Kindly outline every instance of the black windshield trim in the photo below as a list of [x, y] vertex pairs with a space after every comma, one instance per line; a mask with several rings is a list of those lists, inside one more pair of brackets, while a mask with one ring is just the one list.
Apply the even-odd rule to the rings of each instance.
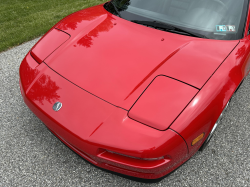
[[247, 23], [248, 14], [249, 10], [249, 0], [245, 1], [245, 3], [243, 9], [243, 14], [245, 11], [245, 17], [242, 13], [242, 18], [240, 23], [239, 28], [243, 28], [241, 34], [239, 32], [239, 37], [237, 38], [242, 39], [243, 39], [245, 34]]
[[120, 18], [122, 18], [122, 17], [119, 11], [113, 2], [113, 0], [112, 0], [108, 3], [111, 4], [114, 8], [115, 12], [117, 13]]

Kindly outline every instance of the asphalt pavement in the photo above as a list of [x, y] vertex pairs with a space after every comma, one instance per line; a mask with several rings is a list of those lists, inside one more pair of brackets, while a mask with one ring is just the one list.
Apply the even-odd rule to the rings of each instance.
[[250, 186], [250, 77], [249, 75], [238, 91], [233, 97], [228, 109], [225, 114], [216, 132], [209, 145], [203, 152], [199, 152], [187, 162], [170, 175], [157, 183], [146, 183], [136, 181], [107, 172], [93, 166], [72, 151], [55, 137], [45, 126], [28, 108], [24, 103], [19, 88], [19, 66], [22, 60], [31, 47], [35, 44], [37, 39], [9, 50], [0, 54], [0, 187], [15, 186], [104, 186], [172, 186]]

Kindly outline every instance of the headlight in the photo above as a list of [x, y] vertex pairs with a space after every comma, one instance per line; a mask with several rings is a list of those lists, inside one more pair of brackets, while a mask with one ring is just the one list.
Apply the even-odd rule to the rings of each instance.
[[31, 55], [39, 64], [41, 63], [51, 54], [65, 42], [70, 38], [70, 35], [57, 29], [53, 29], [47, 33], [32, 49], [31, 51]]
[[185, 108], [193, 98], [199, 90], [186, 84], [168, 77], [164, 76], [157, 76], [154, 80], [144, 92], [129, 111], [128, 116], [132, 119], [149, 126], [162, 131], [167, 129]]

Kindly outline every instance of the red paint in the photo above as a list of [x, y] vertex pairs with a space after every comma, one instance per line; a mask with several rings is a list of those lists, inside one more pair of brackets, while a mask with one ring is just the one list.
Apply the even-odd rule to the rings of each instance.
[[177, 49], [172, 53], [165, 59], [156, 67], [139, 83], [125, 99], [126, 100], [127, 100], [129, 96], [133, 94], [143, 83], [147, 80], [165, 63], [172, 57], [183, 47], [187, 45], [188, 45], [188, 43], [186, 44], [180, 48]]
[[[20, 87], [25, 103], [45, 124], [59, 139], [84, 158], [97, 166], [117, 172], [136, 177], [152, 179], [162, 177], [177, 168], [191, 157], [199, 148], [211, 130], [218, 117], [240, 83], [250, 70], [249, 56], [250, 50], [250, 44], [246, 29], [245, 38], [235, 41], [220, 41], [190, 37], [156, 30], [124, 20], [109, 13], [101, 5], [80, 11], [64, 19], [46, 34], [25, 57], [20, 67]], [[206, 137], [193, 147], [190, 142], [204, 132]], [[52, 106], [57, 101], [63, 102], [63, 107], [57, 112], [53, 111]], [[151, 161], [142, 159], [163, 158], [164, 159]]]
[[[143, 26], [124, 20], [109, 13], [101, 6], [97, 6], [78, 13], [59, 23], [56, 27], [70, 34], [71, 38], [65, 43], [54, 53], [45, 60], [45, 63], [61, 75], [85, 90], [115, 105], [123, 108], [129, 110], [133, 103], [141, 94], [155, 77], [160, 74], [166, 75], [187, 83], [200, 89], [236, 45], [239, 41], [224, 41], [208, 40], [170, 33]], [[160, 39], [165, 38], [163, 42]], [[113, 23], [117, 23], [116, 27]], [[196, 55], [191, 55], [195, 52]]]
[[[163, 131], [159, 131], [139, 123], [127, 117], [127, 111], [116, 107], [90, 94], [66, 80], [42, 63], [34, 71], [38, 72], [38, 78], [35, 79], [35, 83], [30, 84], [29, 88], [24, 89], [23, 96], [25, 102], [29, 107], [46, 125], [52, 132], [70, 147], [89, 161], [96, 165], [107, 169], [111, 166], [125, 169], [123, 173], [128, 175], [133, 171], [139, 176], [144, 176], [144, 173], [150, 173], [149, 178], [158, 178], [173, 170], [173, 165], [177, 167], [183, 159], [187, 159], [187, 147], [185, 141], [176, 133], [171, 130]], [[100, 150], [108, 150], [133, 157], [142, 158], [158, 158], [164, 156], [166, 160], [154, 161], [146, 161], [140, 162], [141, 166], [135, 167], [133, 166], [137, 160], [132, 159], [118, 155], [113, 155], [111, 158], [107, 153], [105, 158], [109, 158], [105, 162], [104, 155], [100, 156]], [[26, 57], [23, 62], [20, 68], [21, 81], [21, 85], [23, 84], [25, 77], [21, 76], [31, 72], [28, 61], [34, 59]], [[62, 102], [63, 106], [60, 111], [56, 112], [52, 109], [53, 104], [58, 101]], [[148, 168], [143, 167], [143, 162]], [[107, 167], [104, 163], [110, 164]]]
[[48, 32], [48, 33], [43, 39], [39, 41], [39, 45], [35, 45], [32, 50], [31, 53], [31, 54], [35, 59], [38, 63], [42, 63], [45, 59], [66, 41], [70, 38], [69, 34], [67, 34], [61, 31], [56, 29], [52, 29], [52, 30]]
[[142, 95], [139, 99], [133, 106], [128, 113], [129, 117], [137, 121], [150, 126], [159, 130], [166, 130], [178, 116], [193, 98], [199, 90], [190, 86], [186, 84], [170, 78], [165, 76], [158, 76], [149, 86]]

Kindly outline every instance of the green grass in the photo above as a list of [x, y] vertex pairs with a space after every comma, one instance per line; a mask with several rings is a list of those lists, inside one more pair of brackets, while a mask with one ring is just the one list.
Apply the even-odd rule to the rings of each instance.
[[108, 1], [109, 0], [0, 0], [0, 52], [8, 49], [12, 47], [33, 39], [44, 34], [48, 30], [59, 21], [66, 16], [76, 11]]

